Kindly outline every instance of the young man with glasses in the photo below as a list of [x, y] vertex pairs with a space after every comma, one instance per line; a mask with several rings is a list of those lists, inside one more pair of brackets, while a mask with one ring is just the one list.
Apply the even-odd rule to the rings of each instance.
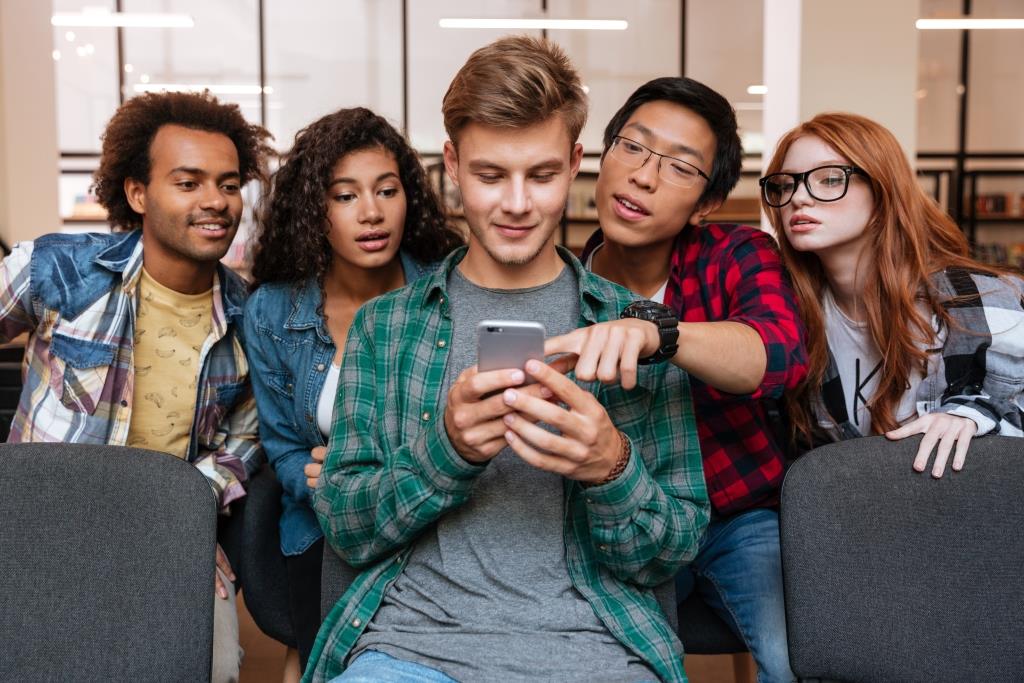
[[[701, 223], [704, 218], [720, 206], [739, 179], [742, 153], [734, 111], [720, 94], [689, 78], [659, 78], [640, 87], [614, 116], [603, 134], [605, 149], [595, 194], [601, 228], [589, 240], [582, 258], [589, 269], [651, 300], [644, 313], [661, 324], [660, 351], [671, 352], [671, 362], [690, 373], [707, 487], [712, 504], [712, 520], [693, 563], [676, 577], [679, 601], [695, 589], [747, 644], [760, 670], [759, 681], [788, 681], [794, 678], [789, 666], [780, 567], [777, 503], [785, 465], [783, 449], [773, 436], [764, 399], [775, 399], [804, 379], [806, 365], [802, 325], [772, 237], [754, 227]], [[545, 351], [578, 353], [577, 378], [630, 382], [638, 364], [651, 361], [638, 351], [655, 347], [654, 328], [629, 328], [635, 339], [610, 326], [596, 325], [550, 341]]]

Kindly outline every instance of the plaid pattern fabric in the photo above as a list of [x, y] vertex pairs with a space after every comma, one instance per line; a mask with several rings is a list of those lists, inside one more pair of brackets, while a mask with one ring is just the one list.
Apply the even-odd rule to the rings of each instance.
[[[135, 298], [142, 267], [141, 230], [125, 235], [50, 235], [18, 245], [0, 266], [0, 339], [7, 341], [25, 332], [29, 334], [23, 366], [23, 388], [8, 442], [48, 442], [126, 444], [133, 403], [134, 373], [133, 355]], [[200, 351], [200, 377], [194, 421], [187, 457], [209, 480], [222, 506], [245, 495], [242, 483], [259, 463], [256, 410], [248, 378], [248, 365], [238, 336], [245, 286], [237, 276], [222, 267], [214, 280], [212, 330]]]
[[[404, 568], [411, 546], [424, 529], [471, 497], [474, 480], [486, 467], [467, 463], [454, 451], [444, 428], [442, 386], [452, 325], [448, 311], [446, 288], [447, 276], [466, 251], [454, 252], [434, 275], [371, 301], [358, 312], [349, 333], [330, 444], [313, 505], [327, 539], [350, 564], [363, 570], [321, 626], [304, 681], [325, 682], [343, 671], [345, 658], [381, 604], [385, 590]], [[641, 366], [638, 389], [626, 392], [620, 387], [581, 382], [605, 406], [613, 423], [629, 437], [635, 455], [621, 476], [606, 485], [586, 488], [566, 479], [566, 559], [571, 580], [612, 634], [647, 662], [663, 680], [684, 680], [681, 644], [663, 617], [650, 588], [665, 581], [694, 556], [709, 516], [687, 375], [671, 365]], [[634, 297], [623, 289], [584, 271], [573, 255], [561, 249], [561, 257], [574, 268], [580, 285], [580, 326], [613, 319]]]
[[[803, 327], [794, 295], [785, 274], [772, 236], [754, 227], [729, 224], [707, 224], [697, 227], [688, 224], [677, 236], [672, 253], [665, 302], [686, 322], [735, 321], [751, 326], [762, 337], [767, 355], [766, 371], [759, 387], [752, 394], [738, 395], [723, 393], [693, 377], [691, 382], [706, 481], [711, 502], [716, 514], [727, 515], [755, 507], [776, 506], [784, 471], [784, 453], [773, 437], [763, 399], [778, 399], [785, 388], [793, 388], [806, 376], [807, 364]], [[588, 241], [583, 258], [604, 241], [600, 229]]]
[[[933, 351], [941, 354], [941, 362], [929, 366], [936, 368], [920, 383], [917, 394], [917, 416], [933, 412], [944, 412], [972, 419], [978, 424], [978, 436], [988, 433], [1024, 437], [1024, 279], [1009, 276], [1006, 281], [983, 273], [952, 268], [931, 275], [931, 286], [952, 319], [948, 327], [941, 327], [937, 318], [932, 320], [942, 347]], [[827, 431], [836, 440], [864, 436], [850, 419], [845, 403], [844, 391], [835, 361], [829, 350], [829, 360], [822, 388], [818, 413], [830, 417], [835, 426]]]

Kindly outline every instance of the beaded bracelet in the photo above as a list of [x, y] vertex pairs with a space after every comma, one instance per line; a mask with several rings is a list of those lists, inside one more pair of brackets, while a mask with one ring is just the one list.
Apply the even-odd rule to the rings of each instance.
[[620, 439], [620, 452], [619, 457], [609, 474], [601, 481], [583, 484], [586, 487], [591, 487], [603, 485], [611, 482], [620, 476], [625, 470], [630, 458], [631, 452], [630, 442], [627, 436], [620, 430], [617, 431]]

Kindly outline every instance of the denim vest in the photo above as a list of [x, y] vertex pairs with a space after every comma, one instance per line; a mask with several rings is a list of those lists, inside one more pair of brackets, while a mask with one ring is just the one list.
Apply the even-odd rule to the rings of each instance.
[[[248, 299], [244, 319], [246, 346], [259, 415], [261, 443], [284, 491], [280, 524], [281, 548], [284, 555], [300, 555], [323, 535], [310, 504], [311, 491], [302, 468], [313, 461], [310, 452], [314, 447], [327, 445], [317, 423], [317, 405], [337, 347], [319, 310], [322, 298], [321, 289], [314, 280], [301, 283], [270, 283], [260, 286]], [[416, 261], [403, 251], [400, 256], [407, 284], [432, 271], [436, 264], [425, 265]]]

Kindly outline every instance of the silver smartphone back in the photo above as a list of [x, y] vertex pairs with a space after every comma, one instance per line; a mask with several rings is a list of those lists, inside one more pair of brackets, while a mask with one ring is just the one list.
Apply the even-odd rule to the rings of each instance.
[[495, 320], [484, 320], [477, 325], [478, 339], [478, 368], [480, 372], [503, 369], [524, 369], [527, 360], [534, 359], [544, 362], [544, 353], [545, 330], [542, 324], [529, 321]]

